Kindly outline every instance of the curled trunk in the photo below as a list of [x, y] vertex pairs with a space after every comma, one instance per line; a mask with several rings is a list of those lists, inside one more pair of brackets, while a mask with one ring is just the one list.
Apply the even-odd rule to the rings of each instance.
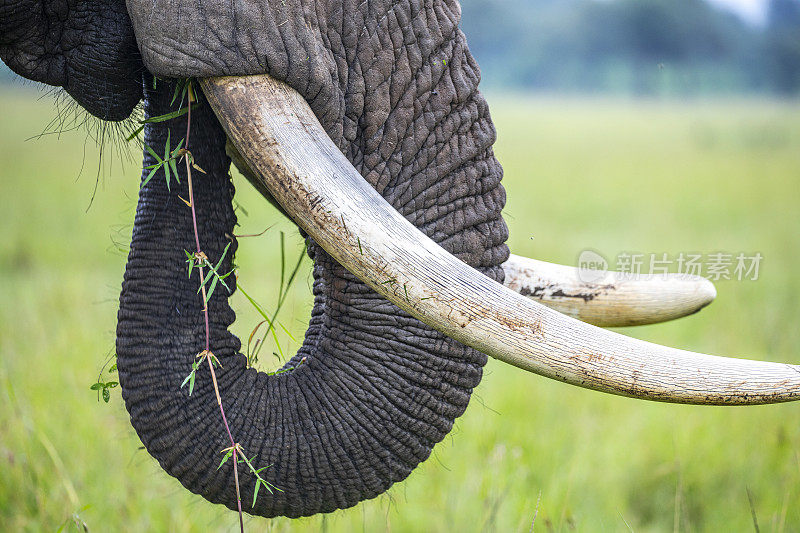
[[[272, 376], [248, 368], [237, 338], [227, 331], [234, 318], [225, 289], [219, 286], [210, 302], [212, 350], [223, 364], [217, 373], [222, 399], [234, 436], [257, 466], [272, 465], [261, 474], [283, 492], [260, 493], [254, 515], [295, 517], [345, 508], [375, 496], [406, 477], [447, 433], [466, 407], [472, 390], [479, 382], [486, 357], [433, 330], [380, 297], [309, 241], [309, 254], [314, 261], [314, 308], [303, 346], [287, 365], [297, 369]], [[142, 188], [119, 310], [117, 353], [123, 395], [135, 429], [149, 452], [191, 491], [235, 509], [236, 503], [232, 461], [217, 470], [227, 438], [216, 404], [208, 368], [199, 369], [192, 397], [181, 384], [204, 345], [204, 324], [196, 276], [188, 280], [185, 251], [195, 249], [190, 211], [179, 197], [187, 198], [186, 178], [181, 169], [180, 183], [168, 188], [160, 172]], [[443, 113], [428, 141], [447, 135], [462, 149], [444, 153], [421, 149], [420, 154], [437, 173], [425, 166], [373, 173], [372, 178], [386, 178], [383, 185], [372, 184], [402, 212], [438, 242], [496, 280], [502, 281], [505, 229], [499, 214], [505, 196], [499, 186], [500, 170], [489, 149], [494, 136], [483, 102], [473, 88], [462, 97], [460, 108]], [[190, 149], [207, 175], [194, 173], [194, 190], [201, 244], [212, 263], [219, 259], [235, 226], [224, 134], [206, 104], [194, 111]], [[146, 144], [163, 147], [169, 130], [172, 140], [183, 138], [185, 123], [180, 119], [147, 126]], [[147, 90], [146, 111], [150, 117], [168, 112], [173, 89], [160, 81], [156, 90]], [[256, 481], [243, 465], [238, 465], [243, 492], [251, 495]], [[221, 270], [229, 271], [233, 254], [228, 253]], [[145, 166], [155, 162], [145, 156]]]

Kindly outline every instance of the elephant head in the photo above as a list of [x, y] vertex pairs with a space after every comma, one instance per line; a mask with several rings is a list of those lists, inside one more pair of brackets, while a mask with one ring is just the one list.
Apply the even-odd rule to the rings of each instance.
[[[62, 87], [90, 112], [104, 120], [122, 120], [142, 98], [147, 117], [161, 116], [175, 109], [173, 78], [195, 77], [204, 91], [191, 114], [191, 141], [182, 118], [146, 124], [145, 144], [163, 147], [167, 138], [185, 140], [203, 174], [196, 174], [193, 193], [197, 217], [185, 206], [187, 175], [179, 168], [179, 183], [143, 178], [118, 314], [117, 357], [123, 396], [134, 427], [148, 451], [189, 490], [236, 509], [235, 471], [244, 490], [252, 491], [256, 480], [243, 465], [218, 464], [229, 426], [277, 491], [256, 501], [253, 514], [296, 517], [345, 508], [382, 493], [424, 461], [466, 408], [473, 388], [479, 383], [487, 354], [533, 372], [584, 387], [650, 400], [715, 404], [753, 404], [794, 400], [800, 397], [800, 369], [793, 366], [707, 356], [636, 341], [563, 315], [558, 309], [599, 325], [637, 324], [693, 313], [713, 298], [713, 287], [701, 280], [660, 279], [580, 284], [564, 268], [508, 255], [501, 168], [491, 149], [496, 136], [487, 105], [478, 90], [479, 71], [459, 27], [460, 9], [456, 0], [351, 1], [339, 0], [251, 0], [184, 2], [121, 0], [0, 0], [0, 57], [23, 77]], [[210, 347], [221, 363], [215, 375], [228, 418], [221, 420], [209, 371], [200, 368], [193, 394], [180, 386], [205, 342], [204, 305], [197, 293], [197, 279], [187, 277], [185, 250], [195, 249], [195, 223], [204, 253], [227, 273], [236, 248], [229, 153], [264, 193], [273, 196], [308, 238], [308, 253], [314, 261], [314, 306], [303, 346], [277, 376], [250, 369], [229, 327], [234, 319], [226, 290], [218, 289], [208, 303]], [[144, 167], [156, 160], [145, 150]]]

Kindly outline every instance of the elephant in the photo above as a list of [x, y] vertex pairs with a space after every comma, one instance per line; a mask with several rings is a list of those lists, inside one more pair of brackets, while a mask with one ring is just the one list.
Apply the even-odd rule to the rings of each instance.
[[[489, 355], [543, 376], [610, 393], [657, 401], [722, 405], [784, 402], [800, 399], [800, 367], [699, 354], [653, 345], [597, 327], [662, 321], [695, 312], [714, 299], [713, 285], [701, 279], [653, 278], [582, 283], [567, 268], [509, 255], [501, 167], [492, 150], [496, 135], [487, 104], [478, 89], [480, 74], [461, 29], [458, 0], [343, 1], [335, 0], [245, 0], [188, 4], [154, 0], [0, 0], [0, 57], [15, 72], [28, 79], [63, 88], [85, 110], [104, 121], [124, 121], [141, 102], [149, 119], [176, 112], [176, 79], [196, 79], [189, 137], [186, 116], [145, 123], [145, 146], [162, 147], [168, 139], [184, 139], [197, 167], [189, 207], [189, 165], [177, 169], [179, 181], [151, 178], [148, 167], [159, 163], [151, 150], [144, 150], [142, 183], [120, 299], [116, 346], [121, 392], [133, 426], [148, 452], [189, 490], [236, 511], [239, 491], [253, 493], [257, 480], [243, 463], [219, 463], [229, 428], [274, 490], [246, 510], [260, 516], [300, 517], [347, 508], [381, 494], [426, 460], [465, 410]], [[303, 345], [279, 373], [271, 376], [248, 367], [239, 339], [228, 331], [236, 316], [227, 301], [234, 289], [217, 289], [206, 303], [198, 296], [197, 278], [187, 276], [186, 250], [201, 249], [224, 272], [231, 271], [236, 250], [231, 158], [265, 196], [272, 198], [303, 232], [312, 261], [314, 305]], [[206, 338], [220, 365], [215, 372], [199, 367], [192, 393], [180, 384], [204, 347]], [[217, 385], [228, 418], [218, 416]]]

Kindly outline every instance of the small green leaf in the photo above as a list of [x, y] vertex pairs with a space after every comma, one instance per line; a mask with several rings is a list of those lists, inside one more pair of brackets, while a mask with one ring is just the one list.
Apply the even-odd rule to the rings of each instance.
[[158, 166], [155, 167], [157, 168], [153, 168], [146, 179], [143, 181], [140, 187], [144, 188], [151, 179], [158, 169]]
[[146, 150], [155, 158], [158, 162], [163, 164], [163, 160], [161, 158], [149, 145], [145, 145]]
[[178, 94], [181, 93], [182, 85], [183, 87], [183, 81], [185, 80], [180, 80], [177, 84], [176, 82], [175, 88], [172, 99], [170, 103], [170, 106], [172, 106], [177, 98]]
[[[214, 275], [215, 274], [213, 270], [213, 268], [209, 268], [208, 272], [204, 279], [203, 279], [201, 283], [201, 287], [206, 285], [211, 279]], [[208, 266], [210, 267], [210, 263]]]
[[[173, 119], [182, 116], [188, 112], [188, 107], [184, 107], [179, 110], [155, 117], [151, 117], [146, 119], [139, 122], [143, 124], [152, 123], [158, 123]], [[196, 107], [199, 104], [195, 104]]]
[[172, 171], [177, 182], [180, 183], [179, 179], [179, 175], [177, 169], [176, 160], [175, 156], [171, 156], [168, 162], [170, 167], [171, 167]]
[[258, 491], [262, 482], [262, 481], [259, 477], [256, 482], [255, 489], [254, 488], [253, 502], [252, 507], [255, 508], [255, 506], [257, 499]]
[[232, 455], [232, 450], [228, 450], [223, 458], [220, 463], [217, 469], [218, 470], [225, 464]]
[[232, 291], [224, 281], [224, 280], [233, 273], [233, 269], [227, 273], [228, 274], [222, 275], [217, 274], [217, 277], [219, 281], [226, 289], [230, 294]]
[[181, 149], [185, 141], [184, 137], [179, 143], [170, 153], [171, 157], [177, 157], [177, 154]]
[[222, 254], [218, 262], [214, 268], [216, 272], [220, 267], [228, 251], [229, 247], [231, 243], [229, 241], [228, 243], [224, 249]]
[[105, 383], [105, 387], [108, 388], [114, 388], [118, 386], [118, 382], [114, 381], [110, 382]]
[[168, 130], [168, 134], [167, 138], [165, 142], [164, 155], [163, 164], [166, 180], [167, 189], [171, 192], [170, 183], [170, 167], [169, 163], [170, 153], [170, 146], [171, 130]]
[[214, 291], [218, 281], [220, 278], [216, 276], [215, 276], [211, 283], [210, 287], [206, 295], [205, 303], [207, 304], [211, 297]]
[[108, 369], [108, 373], [112, 373], [117, 371], [117, 363], [115, 363]]
[[90, 390], [96, 391], [104, 388], [104, 383], [100, 382], [99, 382], [92, 385], [91, 384]]
[[110, 393], [108, 388], [103, 388], [102, 391], [102, 396], [105, 403], [109, 403], [110, 399]]
[[196, 370], [196, 364], [193, 364], [192, 370], [189, 375], [185, 378], [180, 387], [181, 389], [189, 382], [189, 395], [191, 396], [193, 389]]
[[[175, 176], [175, 180], [179, 183], [181, 182], [181, 178], [178, 174], [178, 170], [177, 159], [175, 156], [175, 152], [177, 152], [179, 148], [175, 148], [170, 155], [169, 161], [169, 165], [172, 169], [172, 172]], [[181, 144], [183, 144], [183, 139], [181, 139]]]
[[200, 286], [198, 288], [197, 293], [199, 294], [206, 285], [209, 280], [210, 280], [214, 273], [211, 269], [209, 269], [208, 274], [202, 279], [201, 280]]

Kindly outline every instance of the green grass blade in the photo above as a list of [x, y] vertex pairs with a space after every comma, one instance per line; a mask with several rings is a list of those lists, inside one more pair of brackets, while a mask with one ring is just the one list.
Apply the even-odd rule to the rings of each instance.
[[209, 289], [206, 295], [205, 302], [207, 304], [211, 297], [214, 291], [216, 286], [219, 279], [219, 278], [215, 276], [212, 281]]
[[282, 230], [280, 233], [280, 242], [281, 264], [281, 270], [279, 290], [279, 296], [278, 301], [280, 302], [282, 299], [284, 281], [285, 269], [285, 235]]
[[[188, 112], [188, 107], [184, 107], [179, 110], [162, 115], [145, 119], [140, 122], [143, 124], [154, 123], [158, 123], [173, 119], [182, 116]], [[198, 102], [195, 107], [200, 104]]]
[[255, 506], [257, 499], [258, 491], [261, 484], [261, 479], [259, 478], [256, 483], [254, 491], [252, 507], [255, 508]]
[[163, 164], [163, 160], [161, 158], [149, 145], [145, 145], [146, 150], [155, 158], [158, 162]]
[[[170, 157], [170, 142], [171, 130], [168, 130], [168, 135], [165, 143], [164, 156], [164, 161], [169, 161]], [[165, 164], [163, 165], [166, 178], [166, 184], [168, 189], [171, 193], [170, 184], [170, 164]]]
[[159, 167], [157, 167], [152, 169], [148, 176], [142, 183], [140, 187], [144, 187], [152, 178], [157, 171]]
[[136, 138], [144, 129], [145, 125], [140, 125], [140, 126], [136, 128], [133, 132], [126, 137], [126, 142], [129, 142]]
[[285, 326], [279, 321], [277, 323], [286, 334], [293, 342], [298, 342], [295, 338]]

